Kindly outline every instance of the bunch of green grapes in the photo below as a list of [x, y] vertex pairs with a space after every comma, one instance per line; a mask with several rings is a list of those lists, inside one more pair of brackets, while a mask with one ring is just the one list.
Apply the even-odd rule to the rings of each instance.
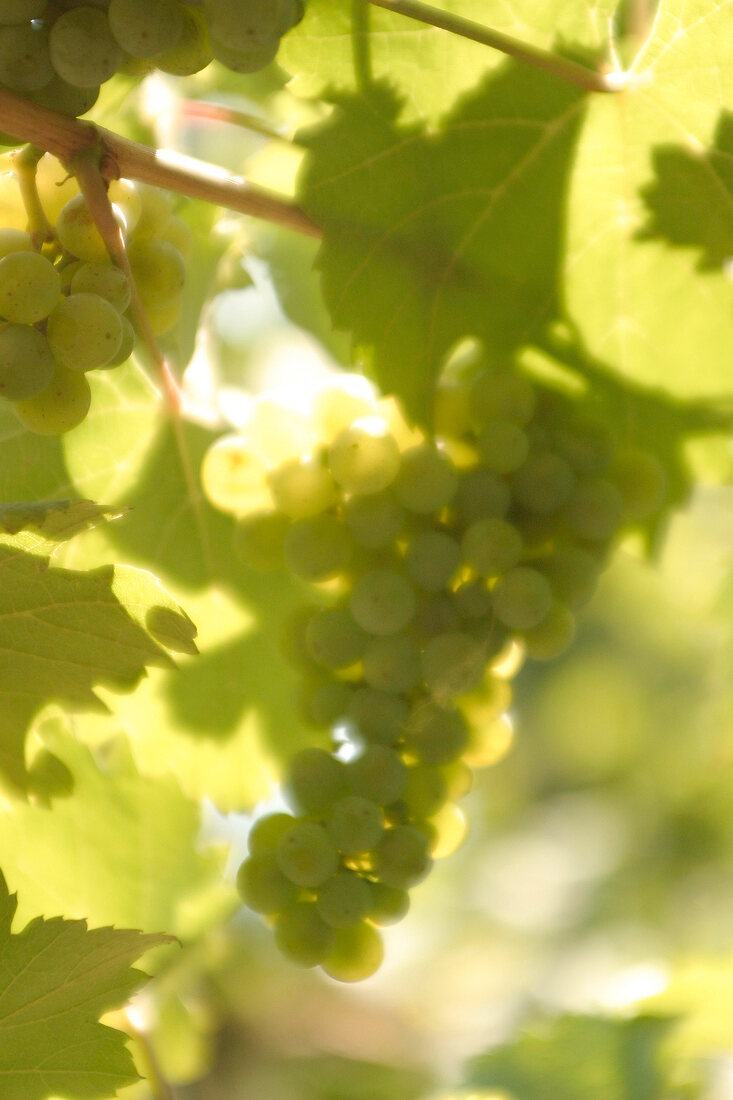
[[[53, 235], [37, 247], [30, 231], [16, 227], [0, 228], [0, 395], [13, 403], [16, 414], [25, 428], [41, 434], [61, 434], [78, 425], [86, 416], [92, 399], [86, 372], [115, 367], [129, 359], [135, 344], [135, 333], [127, 311], [132, 298], [128, 275], [113, 263], [85, 202], [72, 181], [65, 182], [63, 197], [53, 191], [57, 170], [50, 158], [43, 158], [37, 179], [39, 195], [49, 222], [53, 221]], [[118, 180], [110, 187], [117, 217], [123, 229], [130, 264], [140, 297], [155, 333], [167, 332], [177, 321], [185, 275], [186, 225], [172, 214], [164, 192]]]
[[216, 505], [238, 515], [237, 546], [248, 565], [270, 566], [280, 561], [306, 586], [313, 600], [293, 624], [287, 654], [304, 671], [304, 706], [311, 721], [331, 736], [330, 748], [308, 748], [292, 759], [284, 787], [294, 814], [275, 814], [256, 823], [238, 881], [243, 901], [273, 922], [276, 941], [286, 956], [345, 981], [366, 977], [378, 967], [382, 952], [378, 927], [407, 913], [410, 889], [424, 878], [436, 856], [449, 853], [464, 830], [456, 801], [471, 785], [471, 767], [482, 762], [483, 725], [472, 728], [466, 714], [481, 713], [493, 720], [509, 703], [506, 678], [519, 653], [544, 661], [561, 653], [573, 639], [576, 611], [589, 599], [618, 532], [659, 508], [664, 492], [664, 472], [653, 455], [617, 449], [602, 426], [577, 417], [568, 402], [534, 387], [526, 377], [510, 370], [481, 373], [437, 392], [435, 437], [409, 432], [386, 403], [320, 394], [309, 425], [284, 416], [281, 436], [273, 428], [273, 415], [257, 405], [247, 431], [215, 443], [201, 468], [204, 490]]
[[83, 114], [94, 105], [101, 85], [121, 70], [157, 69], [176, 75], [190, 75], [203, 69], [214, 59], [237, 73], [257, 72], [275, 58], [281, 37], [303, 17], [303, 0], [207, 0], [189, 3], [171, 0], [0, 0], [0, 84], [40, 104], [74, 117]]

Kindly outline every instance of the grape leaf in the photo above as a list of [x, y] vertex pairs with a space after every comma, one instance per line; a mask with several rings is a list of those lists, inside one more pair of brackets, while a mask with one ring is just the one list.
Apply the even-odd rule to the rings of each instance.
[[26, 529], [38, 533], [51, 542], [61, 542], [102, 521], [117, 518], [124, 513], [125, 509], [112, 509], [89, 500], [79, 499], [68, 499], [23, 503], [0, 503], [0, 531], [13, 535]]
[[641, 1016], [621, 1020], [587, 1016], [566, 1016], [550, 1022], [545, 1021], [535, 1031], [526, 1031], [514, 1042], [477, 1058], [469, 1066], [468, 1083], [473, 1086], [506, 1090], [511, 1096], [527, 1100], [586, 1100], [591, 1096], [596, 1100], [670, 1100], [682, 1094], [671, 1091], [669, 1075], [663, 1064], [662, 1046], [675, 1022], [671, 1017]]
[[88, 930], [86, 921], [36, 917], [20, 933], [12, 934], [11, 927], [17, 904], [0, 874], [0, 1087], [4, 1100], [41, 1100], [56, 1092], [72, 1100], [110, 1096], [119, 1087], [138, 1079], [132, 1059], [125, 1045], [126, 1035], [98, 1023], [101, 1014], [124, 1003], [145, 978], [131, 964], [145, 951], [171, 940], [170, 936], [107, 927]]

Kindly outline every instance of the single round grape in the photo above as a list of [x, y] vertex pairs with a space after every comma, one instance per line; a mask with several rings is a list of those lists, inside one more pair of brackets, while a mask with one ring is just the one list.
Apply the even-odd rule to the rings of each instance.
[[12, 401], [19, 401], [41, 393], [51, 382], [54, 373], [55, 363], [45, 336], [34, 327], [26, 325], [9, 324], [0, 327], [0, 395]]
[[272, 62], [276, 56], [280, 45], [280, 38], [276, 35], [258, 39], [249, 46], [242, 49], [235, 49], [226, 42], [212, 35], [210, 44], [214, 59], [233, 72], [247, 74], [258, 72]]
[[352, 545], [347, 531], [336, 517], [328, 513], [321, 514], [298, 520], [288, 529], [284, 542], [284, 554], [287, 565], [294, 574], [306, 580], [316, 581], [335, 576], [345, 568], [351, 557]]
[[471, 387], [470, 402], [475, 422], [480, 425], [495, 421], [509, 421], [522, 427], [528, 423], [534, 414], [536, 403], [535, 391], [530, 382], [521, 376], [509, 372], [491, 373], [485, 372], [476, 378]]
[[319, 727], [330, 727], [335, 723], [347, 716], [350, 707], [354, 689], [348, 684], [337, 680], [328, 680], [309, 692], [307, 699], [306, 710], [307, 718]]
[[375, 415], [375, 392], [373, 386], [364, 376], [355, 374], [343, 374], [317, 390], [312, 401], [311, 418], [320, 439], [334, 439], [339, 432], [351, 426], [354, 421]]
[[574, 610], [582, 607], [593, 595], [597, 586], [600, 569], [599, 561], [593, 554], [581, 548], [570, 545], [560, 545], [550, 557], [539, 562], [538, 566], [550, 582], [558, 598]]
[[248, 568], [263, 572], [276, 569], [285, 564], [283, 545], [285, 536], [290, 524], [289, 518], [276, 511], [260, 511], [239, 519], [234, 532], [234, 546], [237, 556]]
[[376, 925], [383, 926], [397, 923], [407, 915], [410, 907], [410, 900], [409, 893], [405, 890], [387, 886], [380, 882], [375, 882], [371, 884], [372, 898], [372, 905], [367, 918]]
[[96, 294], [80, 293], [62, 299], [49, 316], [46, 333], [51, 350], [57, 362], [73, 370], [86, 371], [105, 365], [118, 351], [122, 341], [122, 326], [120, 316], [111, 304]]
[[32, 324], [47, 318], [59, 300], [61, 291], [61, 281], [58, 273], [51, 262], [39, 253], [32, 251], [13, 251], [0, 260], [0, 314], [9, 321], [20, 324]]
[[469, 692], [479, 685], [483, 677], [486, 664], [486, 656], [482, 645], [467, 633], [457, 631], [436, 636], [426, 643], [421, 658], [423, 679], [434, 696], [439, 699], [448, 699]]
[[590, 541], [600, 541], [610, 538], [615, 534], [623, 519], [623, 500], [620, 492], [614, 484], [604, 479], [596, 478], [579, 482], [564, 512], [565, 522], [574, 534]]
[[515, 473], [512, 479], [512, 492], [516, 501], [524, 508], [531, 512], [543, 514], [557, 510], [569, 499], [576, 481], [569, 463], [562, 457], [550, 451], [531, 455]]
[[31, 239], [30, 235], [27, 231], [16, 228], [8, 227], [2, 227], [0, 230], [0, 259], [14, 252], [25, 251], [31, 251]]
[[524, 548], [522, 538], [516, 527], [504, 519], [493, 517], [488, 517], [471, 524], [465, 531], [461, 545], [461, 549], [464, 560], [484, 577], [496, 577], [517, 564], [522, 556]]
[[422, 644], [431, 638], [454, 629], [458, 626], [459, 618], [455, 602], [448, 593], [443, 592], [428, 596], [419, 602], [416, 613], [410, 625], [410, 630], [414, 637]]
[[408, 717], [409, 709], [406, 702], [398, 695], [378, 690], [367, 685], [356, 689], [350, 700], [349, 715], [356, 724], [359, 732], [367, 741], [389, 745], [394, 745], [400, 737]]
[[148, 58], [174, 47], [182, 33], [184, 22], [182, 6], [175, 0], [155, 0], [154, 4], [146, 0], [110, 0], [108, 14], [110, 28], [120, 46], [135, 57]]
[[401, 800], [406, 807], [412, 820], [430, 817], [448, 800], [448, 785], [443, 770], [439, 767], [422, 764], [409, 766], [407, 784]]
[[49, 39], [50, 58], [56, 73], [71, 85], [82, 87], [97, 87], [115, 74], [121, 66], [123, 58], [122, 51], [111, 31], [106, 13], [90, 6], [83, 6], [71, 10], [62, 15], [51, 27]]
[[571, 611], [563, 604], [556, 600], [545, 617], [538, 625], [523, 632], [523, 639], [528, 656], [537, 660], [549, 660], [563, 653], [572, 643], [575, 633], [575, 619]]
[[250, 855], [256, 855], [267, 852], [274, 852], [278, 845], [281, 838], [295, 822], [294, 817], [290, 814], [278, 812], [262, 816], [253, 823], [248, 835], [248, 848]]
[[23, 24], [33, 19], [38, 19], [43, 16], [46, 6], [46, 0], [0, 0], [0, 24], [6, 25]]
[[614, 458], [609, 477], [620, 492], [623, 505], [624, 519], [628, 521], [638, 521], [654, 513], [662, 503], [666, 492], [667, 482], [665, 471], [660, 461], [650, 453], [638, 449], [628, 448], [618, 453]]
[[267, 914], [278, 913], [297, 900], [300, 888], [284, 876], [277, 863], [274, 851], [248, 857], [239, 867], [236, 883], [239, 894], [247, 906], [256, 912]]
[[436, 703], [421, 701], [413, 709], [407, 726], [405, 738], [406, 748], [415, 753], [420, 761], [425, 764], [439, 765], [448, 763], [458, 758], [469, 742], [469, 731], [465, 720], [458, 710], [441, 706]]
[[319, 889], [316, 901], [316, 908], [322, 918], [332, 927], [339, 929], [352, 927], [360, 923], [367, 915], [372, 903], [372, 896], [368, 883], [354, 872], [344, 871], [336, 874], [325, 882]]
[[49, 53], [49, 42], [47, 29], [33, 22], [21, 25], [0, 26], [0, 80], [5, 86], [18, 93], [28, 93], [38, 90], [51, 81], [54, 71]]
[[369, 851], [376, 846], [384, 829], [384, 819], [381, 807], [377, 802], [359, 795], [347, 795], [333, 803], [326, 824], [330, 836], [339, 850], [346, 855], [355, 855]]
[[555, 436], [555, 448], [570, 464], [578, 475], [595, 477], [603, 474], [613, 457], [614, 445], [610, 432], [601, 424], [594, 421], [582, 419], [571, 421], [564, 417], [561, 429]]
[[439, 383], [435, 391], [433, 419], [436, 435], [454, 438], [459, 438], [463, 436], [470, 430], [472, 423], [469, 394], [467, 387], [463, 383], [444, 380]]
[[399, 632], [408, 624], [414, 613], [416, 606], [416, 600], [414, 590], [408, 581], [398, 573], [389, 569], [376, 569], [363, 576], [355, 585], [350, 598], [350, 608], [355, 621], [365, 630], [371, 634], [382, 635], [391, 635]]
[[62, 245], [68, 252], [84, 261], [103, 264], [110, 262], [105, 243], [98, 230], [83, 196], [77, 195], [66, 203], [59, 213], [56, 224], [56, 233]]
[[484, 518], [493, 517], [501, 518], [506, 514], [509, 508], [511, 497], [509, 486], [499, 475], [488, 469], [478, 468], [461, 475], [454, 502], [455, 509], [462, 522], [467, 525]]
[[317, 515], [332, 506], [336, 499], [336, 488], [330, 473], [317, 460], [305, 459], [291, 459], [269, 473], [268, 481], [273, 498], [277, 507], [293, 519], [299, 519]]
[[385, 489], [396, 477], [400, 464], [400, 451], [397, 442], [389, 432], [386, 423], [378, 418], [371, 417], [359, 420], [337, 434], [329, 450], [329, 465], [335, 481], [347, 492], [360, 495], [379, 492]]
[[341, 928], [336, 930], [333, 944], [321, 964], [325, 973], [333, 979], [344, 982], [360, 981], [372, 976], [379, 968], [385, 956], [381, 937], [371, 924], [362, 923], [350, 928]]
[[490, 592], [485, 582], [481, 580], [475, 580], [460, 585], [453, 593], [453, 605], [457, 612], [459, 619], [466, 621], [486, 619], [491, 616], [493, 606]]
[[313, 902], [297, 901], [278, 915], [274, 923], [274, 937], [279, 950], [292, 962], [305, 968], [316, 966], [325, 959], [335, 940], [335, 932], [320, 916]]
[[184, 20], [180, 35], [176, 44], [155, 56], [155, 66], [162, 71], [175, 76], [188, 76], [199, 72], [209, 64], [213, 58], [209, 37], [207, 20], [204, 10], [184, 4], [182, 8]]
[[325, 750], [315, 747], [310, 747], [302, 750], [293, 756], [289, 762], [284, 785], [285, 794], [289, 802], [298, 810], [305, 813], [320, 813], [326, 810], [346, 792], [346, 776], [345, 765]]
[[380, 549], [391, 545], [404, 528], [406, 520], [405, 510], [387, 493], [362, 496], [354, 496], [347, 501], [344, 508], [344, 518], [355, 540], [359, 545], [372, 549]]
[[161, 232], [160, 239], [165, 240], [176, 248], [186, 261], [190, 259], [193, 252], [194, 240], [192, 231], [182, 218], [172, 215]]
[[396, 497], [408, 510], [422, 514], [435, 513], [450, 502], [456, 492], [458, 481], [454, 468], [449, 458], [431, 444], [420, 444], [403, 452], [399, 471], [394, 483], [394, 492]]
[[305, 821], [300, 821], [290, 827], [281, 837], [276, 850], [277, 863], [283, 874], [297, 885], [311, 888], [319, 886], [335, 873], [339, 861], [337, 848], [322, 825]]
[[129, 232], [133, 233], [136, 242], [160, 237], [166, 228], [172, 216], [170, 201], [167, 193], [156, 187], [128, 180], [117, 180], [110, 183], [109, 192], [111, 201], [118, 203], [127, 223]]
[[514, 630], [526, 630], [537, 626], [548, 613], [552, 604], [552, 591], [548, 581], [538, 570], [528, 567], [520, 566], [511, 570], [501, 578], [493, 592], [493, 602], [496, 615], [505, 625]]
[[182, 298], [178, 297], [158, 307], [146, 305], [145, 309], [150, 326], [156, 336], [162, 336], [173, 331], [181, 320], [182, 312]]
[[374, 852], [374, 872], [379, 882], [397, 889], [408, 889], [420, 882], [428, 873], [432, 864], [429, 852], [429, 843], [425, 834], [413, 826], [405, 825], [397, 825], [385, 832]]
[[283, 17], [285, 11], [290, 11], [291, 5], [285, 0], [270, 0], [264, 5], [261, 0], [206, 0], [206, 8], [213, 35], [230, 44], [235, 49], [245, 49], [262, 38], [274, 35], [279, 37], [283, 32]]
[[214, 506], [228, 512], [245, 512], [258, 507], [267, 500], [266, 469], [252, 454], [242, 436], [235, 433], [221, 437], [210, 446], [203, 459], [201, 470], [201, 480], [205, 495]]
[[68, 172], [58, 159], [46, 153], [41, 158], [37, 165], [36, 172], [36, 184], [41, 204], [50, 223], [54, 225], [58, 220], [60, 212], [69, 200], [80, 192], [76, 178]]
[[135, 283], [145, 307], [158, 308], [163, 307], [179, 298], [185, 284], [186, 268], [185, 260], [177, 248], [166, 240], [139, 240], [135, 239], [128, 251], [130, 263]]
[[95, 85], [83, 89], [69, 83], [56, 74], [52, 80], [40, 89], [28, 94], [28, 98], [35, 103], [53, 110], [68, 117], [77, 117], [86, 113], [96, 102], [99, 96], [99, 87]]
[[397, 752], [383, 745], [369, 745], [360, 756], [350, 761], [346, 766], [346, 781], [351, 792], [380, 805], [388, 805], [401, 797], [407, 781], [407, 767]]
[[421, 531], [410, 541], [405, 557], [405, 566], [411, 578], [418, 587], [426, 591], [437, 592], [448, 585], [457, 569], [460, 561], [461, 551], [458, 542], [443, 531]]
[[336, 669], [348, 667], [360, 658], [365, 650], [368, 636], [354, 620], [349, 611], [342, 606], [322, 610], [314, 614], [308, 623], [306, 630], [306, 645], [309, 653], [316, 662], [328, 668]]
[[94, 293], [105, 299], [120, 313], [124, 313], [130, 303], [130, 287], [128, 278], [122, 270], [111, 263], [100, 264], [96, 263], [82, 262], [76, 269], [71, 279], [70, 288], [72, 293]]
[[516, 424], [508, 420], [493, 420], [480, 433], [477, 440], [477, 447], [484, 466], [498, 474], [509, 474], [519, 468], [525, 461], [529, 452], [529, 441], [525, 432]]
[[417, 685], [421, 678], [420, 654], [416, 643], [407, 635], [392, 635], [384, 637], [377, 637], [370, 639], [363, 652], [363, 663], [364, 679], [368, 685], [378, 690], [398, 694], [409, 691]]
[[85, 376], [78, 372], [69, 370], [57, 364], [51, 382], [41, 393], [14, 403], [14, 410], [22, 425], [33, 432], [44, 435], [59, 435], [71, 430], [83, 421], [88, 413], [91, 402], [91, 390]]

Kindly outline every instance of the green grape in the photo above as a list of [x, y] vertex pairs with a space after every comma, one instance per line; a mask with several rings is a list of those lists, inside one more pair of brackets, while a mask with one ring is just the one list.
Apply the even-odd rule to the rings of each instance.
[[85, 88], [99, 86], [115, 74], [122, 65], [123, 54], [111, 31], [106, 12], [84, 5], [68, 11], [55, 21], [50, 31], [49, 42], [50, 56], [53, 68], [60, 77], [73, 86]]
[[564, 512], [564, 519], [571, 531], [581, 538], [591, 541], [602, 541], [613, 536], [623, 520], [623, 499], [617, 487], [609, 481], [598, 478], [585, 480], [578, 484]]
[[328, 809], [346, 790], [346, 766], [325, 750], [314, 747], [308, 747], [295, 754], [289, 762], [284, 788], [287, 799], [297, 810], [307, 813], [320, 813]]
[[493, 606], [490, 592], [484, 581], [478, 580], [465, 583], [456, 588], [453, 594], [453, 605], [458, 614], [460, 620], [468, 621], [485, 619], [491, 616]]
[[259, 0], [206, 0], [206, 8], [212, 33], [216, 37], [228, 43], [235, 49], [245, 49], [253, 42], [265, 37], [280, 36], [288, 26], [287, 19], [292, 13], [292, 5], [289, 0], [268, 0], [267, 4]]
[[603, 425], [593, 421], [582, 419], [570, 422], [564, 415], [561, 427], [555, 438], [555, 448], [570, 464], [576, 473], [582, 476], [599, 476], [607, 469], [613, 455], [613, 441], [611, 435]]
[[411, 633], [423, 644], [427, 639], [452, 630], [458, 625], [458, 613], [454, 600], [446, 593], [438, 593], [421, 600], [410, 626]]
[[95, 224], [92, 216], [82, 195], [77, 195], [64, 205], [59, 213], [56, 224], [56, 233], [60, 242], [66, 251], [84, 261], [108, 265], [110, 261], [105, 243]]
[[28, 22], [33, 19], [38, 19], [43, 16], [46, 6], [46, 0], [0, 0], [0, 24], [6, 25], [21, 24]]
[[12, 401], [17, 401], [29, 398], [41, 393], [51, 382], [54, 373], [55, 363], [45, 336], [35, 328], [25, 325], [8, 324], [0, 327], [0, 395]]
[[335, 941], [335, 931], [322, 918], [312, 902], [296, 901], [277, 916], [274, 925], [274, 938], [279, 949], [290, 961], [306, 968], [315, 966], [324, 961]]
[[468, 391], [465, 385], [448, 380], [441, 380], [437, 386], [435, 391], [433, 421], [436, 435], [458, 439], [465, 435], [470, 430], [472, 422]]
[[384, 829], [384, 819], [382, 810], [379, 804], [372, 800], [359, 795], [348, 795], [335, 802], [331, 808], [326, 824], [330, 836], [339, 850], [346, 855], [357, 855], [371, 850], [378, 843]]
[[139, 241], [135, 239], [129, 249], [129, 257], [135, 283], [145, 307], [157, 308], [164, 307], [179, 297], [185, 284], [186, 267], [185, 260], [177, 248], [166, 240], [146, 240]]
[[188, 262], [193, 251], [193, 235], [187, 224], [179, 217], [172, 215], [167, 222], [160, 234], [160, 239], [164, 240], [173, 245]]
[[448, 785], [444, 774], [440, 767], [417, 764], [409, 767], [406, 787], [401, 800], [407, 809], [410, 818], [415, 819], [427, 818], [438, 811], [448, 800]]
[[423, 678], [432, 694], [439, 699], [448, 699], [469, 692], [479, 685], [483, 677], [486, 664], [486, 655], [482, 645], [467, 633], [457, 631], [439, 635], [426, 642], [421, 658]]
[[383, 745], [369, 745], [360, 756], [350, 761], [346, 766], [346, 781], [352, 793], [380, 805], [388, 805], [401, 797], [407, 781], [407, 767], [397, 752]]
[[350, 707], [354, 689], [350, 685], [338, 680], [329, 680], [312, 690], [308, 696], [306, 709], [307, 717], [320, 728], [325, 727], [329, 728], [334, 724], [347, 716]]
[[270, 511], [260, 511], [239, 519], [235, 527], [234, 538], [235, 551], [240, 560], [249, 568], [262, 572], [276, 569], [284, 565], [284, 539], [290, 524], [289, 519], [280, 512]]
[[188, 5], [182, 5], [184, 23], [178, 40], [174, 46], [155, 56], [155, 66], [162, 71], [177, 76], [186, 76], [195, 74], [205, 68], [212, 60], [212, 55], [205, 13], [199, 8]]
[[69, 117], [77, 117], [86, 113], [97, 101], [99, 94], [99, 87], [95, 85], [87, 88], [82, 88], [70, 84], [57, 75], [42, 88], [29, 94], [28, 98], [35, 103], [53, 110]]
[[[439, 769], [445, 780], [447, 787], [447, 798], [455, 800], [460, 798], [467, 794], [473, 787], [473, 771], [463, 758], [451, 762], [447, 765]], [[471, 731], [469, 726], [469, 744], [471, 741]]]
[[478, 451], [485, 467], [498, 474], [509, 474], [519, 468], [525, 461], [529, 452], [529, 441], [525, 432], [516, 424], [508, 420], [493, 420], [480, 433], [477, 440]]
[[350, 560], [352, 548], [348, 533], [336, 517], [328, 513], [321, 514], [297, 520], [286, 533], [284, 541], [284, 554], [287, 565], [295, 575], [309, 581], [319, 581], [336, 575], [344, 569]]
[[83, 374], [69, 370], [57, 364], [51, 382], [41, 393], [15, 403], [14, 410], [22, 425], [28, 429], [42, 435], [59, 435], [71, 430], [83, 421], [87, 414], [91, 403], [91, 392], [88, 382]]
[[369, 742], [393, 745], [399, 740], [409, 713], [407, 703], [399, 696], [367, 686], [363, 686], [356, 689], [351, 698], [349, 708], [349, 715], [356, 724], [360, 734]]
[[559, 599], [573, 609], [577, 609], [587, 603], [594, 593], [597, 585], [600, 569], [598, 559], [588, 551], [572, 545], [562, 545], [550, 557], [538, 563], [538, 567], [546, 575]]
[[377, 569], [366, 574], [355, 585], [350, 598], [350, 608], [355, 621], [365, 630], [371, 634], [382, 635], [391, 635], [399, 632], [408, 624], [414, 613], [416, 606], [415, 592], [409, 582], [398, 573], [389, 569]]
[[332, 669], [346, 668], [361, 657], [367, 644], [367, 635], [354, 620], [347, 608], [340, 606], [321, 610], [313, 615], [307, 625], [305, 639], [308, 653], [319, 664]]
[[120, 211], [124, 219], [127, 231], [137, 241], [161, 235], [171, 217], [170, 202], [167, 194], [157, 188], [126, 179], [111, 180], [108, 186], [108, 195], [110, 200]]
[[336, 502], [336, 488], [330, 473], [319, 461], [305, 458], [289, 460], [270, 473], [268, 479], [271, 493], [277, 508], [293, 519], [299, 519], [317, 515], [331, 507]]
[[384, 957], [383, 943], [379, 934], [370, 924], [362, 923], [350, 928], [336, 929], [334, 942], [321, 964], [325, 973], [333, 979], [344, 982], [361, 981], [371, 976], [379, 969]]
[[400, 468], [394, 483], [395, 496], [408, 510], [422, 514], [429, 514], [438, 511], [451, 501], [456, 491], [458, 480], [450, 459], [435, 447], [428, 444], [421, 444], [408, 449], [403, 453]]
[[8, 227], [2, 227], [0, 230], [0, 258], [3, 258], [11, 253], [31, 250], [31, 237], [28, 232], [20, 229]]
[[156, 336], [162, 336], [172, 331], [180, 322], [182, 311], [182, 301], [179, 297], [159, 307], [144, 306], [150, 326]]
[[380, 926], [390, 925], [398, 922], [406, 916], [410, 907], [409, 893], [405, 890], [391, 887], [379, 882], [371, 882], [372, 905], [368, 915], [369, 921]]
[[234, 49], [227, 43], [212, 35], [211, 44], [213, 58], [231, 71], [244, 74], [255, 73], [266, 67], [276, 57], [280, 43], [280, 38], [276, 35], [258, 39], [250, 45], [242, 49]]
[[253, 823], [248, 835], [248, 848], [250, 855], [256, 855], [268, 852], [273, 852], [277, 847], [281, 838], [296, 821], [291, 814], [277, 812], [262, 816]]
[[572, 613], [564, 604], [555, 600], [546, 616], [538, 625], [523, 632], [523, 639], [528, 656], [537, 660], [546, 660], [554, 658], [564, 652], [572, 643], [575, 633], [575, 619]]
[[319, 888], [316, 903], [317, 910], [326, 923], [337, 929], [350, 928], [360, 923], [369, 912], [372, 902], [372, 897], [369, 885], [363, 878], [353, 872], [346, 871], [335, 874]]
[[493, 373], [486, 372], [478, 376], [471, 385], [470, 402], [475, 422], [481, 426], [494, 421], [509, 421], [523, 427], [529, 422], [534, 414], [536, 403], [535, 393], [531, 383], [523, 377], [509, 372]]
[[18, 93], [28, 93], [38, 90], [50, 82], [54, 75], [54, 71], [49, 53], [48, 31], [44, 27], [30, 23], [20, 25], [0, 26], [0, 80], [5, 86]]
[[414, 826], [404, 825], [397, 825], [385, 832], [374, 852], [374, 872], [379, 882], [397, 889], [408, 889], [415, 885], [425, 877], [433, 864], [429, 854], [429, 842], [425, 834]]
[[426, 591], [439, 591], [448, 585], [458, 567], [460, 560], [460, 547], [456, 540], [442, 531], [424, 531], [417, 534], [409, 544], [405, 557], [406, 568], [411, 578], [418, 587]]
[[176, 46], [183, 29], [184, 21], [182, 6], [177, 0], [155, 0], [155, 4], [147, 0], [109, 0], [108, 17], [111, 30], [119, 45], [128, 53], [137, 58], [148, 58]]
[[522, 557], [524, 548], [522, 538], [516, 527], [504, 519], [493, 517], [488, 517], [472, 523], [464, 533], [461, 545], [461, 549], [464, 560], [484, 577], [495, 577], [516, 565]]
[[621, 494], [625, 521], [638, 521], [654, 513], [662, 503], [666, 492], [667, 480], [663, 466], [655, 456], [641, 450], [629, 448], [619, 452], [614, 458], [609, 476]]
[[50, 261], [36, 251], [13, 251], [0, 260], [0, 314], [9, 321], [20, 324], [32, 324], [46, 318], [60, 299], [61, 281], [58, 273]]
[[393, 635], [384, 637], [375, 637], [368, 642], [363, 653], [363, 670], [366, 683], [377, 690], [398, 694], [409, 691], [419, 683], [421, 676], [420, 655], [416, 643], [406, 635]]
[[508, 511], [511, 497], [510, 490], [507, 484], [499, 475], [488, 469], [478, 468], [461, 475], [454, 503], [457, 514], [464, 524], [468, 525], [481, 519], [491, 517], [503, 517]]
[[[446, 764], [459, 757], [469, 742], [469, 731], [465, 720], [459, 710], [449, 709], [432, 702], [421, 701], [413, 708], [406, 731], [405, 742], [406, 748], [417, 755], [418, 759], [424, 764], [437, 765]], [[459, 637], [449, 635], [443, 637]]]
[[108, 369], [116, 367], [127, 361], [133, 353], [136, 343], [136, 337], [134, 329], [132, 325], [126, 316], [123, 315], [119, 317], [122, 328], [122, 338], [118, 350], [109, 361], [101, 365], [99, 369]]
[[344, 518], [355, 540], [359, 545], [372, 549], [382, 549], [391, 545], [404, 528], [406, 520], [405, 510], [387, 493], [362, 496], [355, 496], [347, 500], [344, 509]]
[[111, 263], [95, 263], [83, 262], [77, 266], [71, 279], [70, 287], [71, 293], [94, 293], [105, 299], [120, 313], [124, 313], [130, 303], [130, 287], [128, 278], [122, 270]]
[[57, 362], [73, 370], [86, 371], [104, 365], [118, 352], [122, 342], [122, 326], [120, 316], [111, 304], [95, 294], [83, 293], [63, 298], [49, 316], [46, 333], [50, 348]]
[[505, 625], [514, 630], [527, 630], [537, 626], [548, 613], [552, 604], [552, 591], [548, 581], [538, 570], [528, 567], [519, 566], [505, 574], [500, 580], [493, 592], [493, 602], [496, 615]]
[[221, 436], [207, 450], [201, 466], [201, 481], [205, 495], [215, 507], [228, 512], [239, 513], [256, 509], [267, 499], [266, 470], [252, 453], [243, 437], [236, 434]]
[[371, 494], [384, 490], [395, 478], [400, 466], [400, 451], [397, 442], [389, 433], [385, 422], [372, 417], [359, 420], [338, 433], [329, 449], [329, 465], [334, 479], [346, 492], [361, 495]]
[[575, 480], [572, 469], [565, 459], [549, 450], [541, 453], [531, 455], [527, 460], [514, 474], [512, 480], [512, 490], [515, 500], [524, 508], [533, 513], [544, 514], [557, 510], [568, 500], [573, 490]]
[[256, 912], [267, 914], [278, 913], [297, 900], [299, 889], [292, 881], [285, 877], [279, 868], [273, 851], [251, 856], [241, 863], [238, 871], [236, 883], [239, 894], [247, 906]]
[[311, 888], [319, 886], [335, 873], [339, 860], [337, 848], [324, 827], [322, 825], [305, 821], [300, 821], [290, 827], [281, 837], [276, 850], [277, 863], [283, 874], [297, 885]]

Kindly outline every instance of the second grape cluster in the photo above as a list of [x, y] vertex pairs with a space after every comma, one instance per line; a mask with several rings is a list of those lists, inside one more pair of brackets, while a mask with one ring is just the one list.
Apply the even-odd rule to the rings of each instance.
[[[408, 891], [426, 876], [434, 858], [453, 847], [444, 837], [457, 823], [454, 801], [468, 790], [482, 732], [466, 719], [477, 698], [506, 702], [505, 669], [520, 653], [542, 661], [561, 653], [573, 639], [576, 611], [589, 599], [618, 532], [659, 508], [664, 492], [664, 472], [654, 456], [634, 450], [618, 450], [602, 426], [576, 416], [569, 402], [534, 385], [519, 372], [483, 370], [438, 390], [433, 438], [395, 426], [394, 407], [324, 390], [315, 400], [308, 453], [277, 462], [277, 437], [266, 402], [256, 409], [246, 431], [215, 443], [203, 465], [203, 485], [213, 503], [238, 513], [262, 476], [271, 505], [239, 517], [236, 544], [249, 565], [283, 563], [309, 587], [313, 601], [296, 621], [288, 652], [305, 674], [307, 712], [314, 723], [331, 734], [331, 747], [304, 749], [291, 760], [284, 786], [293, 814], [273, 814], [256, 822], [237, 883], [245, 903], [272, 920], [277, 944], [289, 959], [347, 981], [367, 977], [383, 958], [379, 926], [402, 918], [409, 908]], [[291, 423], [284, 429], [291, 442], [309, 433]]]

